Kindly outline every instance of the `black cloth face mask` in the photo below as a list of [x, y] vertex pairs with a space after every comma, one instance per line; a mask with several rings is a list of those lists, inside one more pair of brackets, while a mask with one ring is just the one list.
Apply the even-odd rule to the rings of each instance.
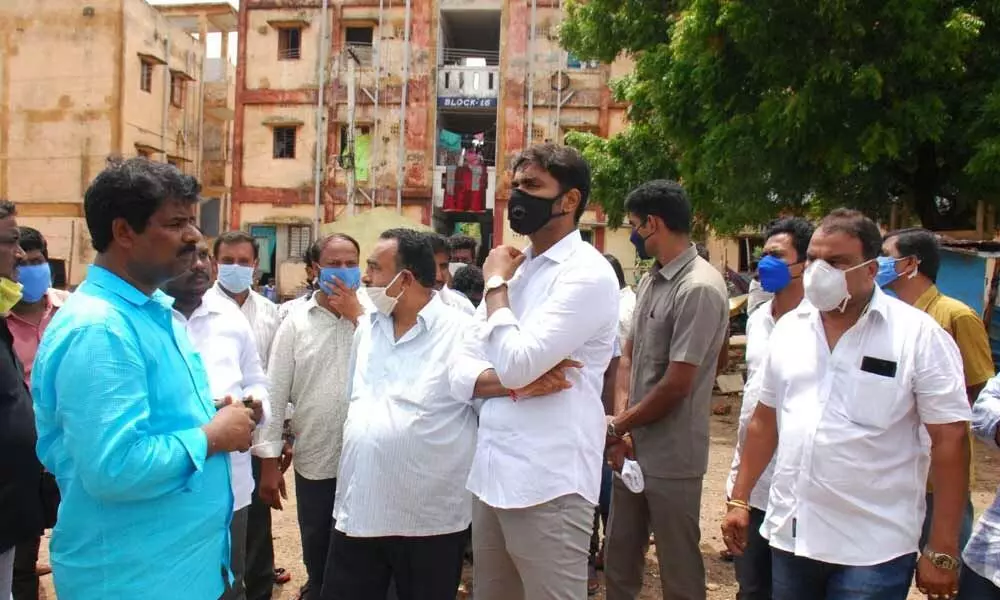
[[554, 198], [547, 198], [531, 195], [519, 189], [514, 189], [511, 193], [507, 211], [509, 224], [512, 230], [521, 235], [532, 235], [543, 227], [554, 218], [568, 214], [568, 212], [552, 213], [552, 207], [554, 203], [564, 196], [563, 192]]

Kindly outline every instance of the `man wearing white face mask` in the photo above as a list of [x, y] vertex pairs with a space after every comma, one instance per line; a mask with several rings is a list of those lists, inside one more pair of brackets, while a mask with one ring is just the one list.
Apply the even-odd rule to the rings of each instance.
[[[825, 217], [809, 244], [803, 290], [807, 301], [776, 323], [762, 370], [758, 404], [752, 416], [723, 527], [724, 540], [731, 551], [739, 555], [747, 545], [750, 493], [777, 448], [768, 508], [761, 532], [772, 547], [773, 599], [826, 598], [830, 600], [905, 600], [915, 569], [918, 589], [935, 599], [954, 598], [958, 584], [959, 528], [963, 513], [968, 474], [966, 430], [971, 413], [966, 397], [961, 359], [954, 341], [926, 314], [882, 293], [874, 283], [882, 234], [871, 220], [856, 211], [840, 209]], [[918, 547], [928, 468], [936, 491], [934, 518], [926, 547]], [[930, 456], [921, 436], [931, 436]]]
[[[230, 231], [222, 234], [215, 240], [213, 248], [213, 266], [217, 274], [217, 281], [206, 294], [236, 305], [250, 323], [262, 367], [268, 372], [270, 349], [279, 323], [277, 305], [251, 289], [254, 273], [259, 264], [259, 246], [255, 238], [242, 231]], [[247, 542], [245, 580], [248, 600], [257, 600], [270, 597], [275, 578], [270, 508], [256, 492], [252, 497], [247, 519]], [[251, 459], [253, 477], [256, 486], [260, 488], [261, 458], [270, 454], [267, 449], [253, 451]]]
[[468, 526], [472, 519], [471, 494], [464, 488], [475, 450], [477, 422], [471, 399], [477, 373], [464, 378], [464, 394], [453, 393], [449, 380], [453, 354], [472, 318], [445, 305], [434, 289], [436, 268], [432, 244], [425, 234], [404, 228], [384, 231], [368, 259], [365, 280], [367, 292], [377, 311], [361, 319], [352, 345], [348, 414], [344, 429], [332, 533], [322, 596], [323, 600], [384, 600], [390, 581], [394, 580], [399, 600], [454, 598], [459, 584]]

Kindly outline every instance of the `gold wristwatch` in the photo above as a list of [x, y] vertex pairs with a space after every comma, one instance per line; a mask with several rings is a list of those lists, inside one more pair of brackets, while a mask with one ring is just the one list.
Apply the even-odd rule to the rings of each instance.
[[956, 558], [948, 554], [936, 552], [925, 546], [921, 556], [925, 557], [934, 566], [940, 569], [954, 571], [958, 570], [961, 562]]

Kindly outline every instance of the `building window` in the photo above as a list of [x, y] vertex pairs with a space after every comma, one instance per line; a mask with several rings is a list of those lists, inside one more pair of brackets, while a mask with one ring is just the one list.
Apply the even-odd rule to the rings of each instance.
[[305, 260], [308, 249], [311, 243], [311, 226], [305, 226], [293, 225], [289, 227], [289, 244], [288, 253], [290, 258]]
[[273, 130], [273, 158], [278, 159], [294, 159], [296, 147], [296, 127], [275, 127]]
[[286, 27], [278, 29], [278, 56], [279, 60], [297, 60], [301, 58], [301, 28]]
[[151, 62], [143, 60], [141, 64], [140, 89], [145, 92], [150, 93], [152, 89], [153, 72], [154, 66]]
[[598, 60], [582, 61], [570, 53], [567, 56], [567, 69], [574, 69], [585, 70], [592, 69], [597, 69], [600, 64]]
[[352, 49], [357, 57], [361, 66], [371, 66], [372, 60], [374, 33], [374, 28], [370, 26], [365, 27], [345, 27], [345, 42], [348, 48]]
[[185, 83], [185, 79], [174, 73], [171, 73], [171, 90], [170, 101], [172, 106], [179, 107], [183, 107], [184, 101]]
[[137, 149], [137, 156], [148, 160], [152, 159], [152, 152], [148, 150], [142, 149]]

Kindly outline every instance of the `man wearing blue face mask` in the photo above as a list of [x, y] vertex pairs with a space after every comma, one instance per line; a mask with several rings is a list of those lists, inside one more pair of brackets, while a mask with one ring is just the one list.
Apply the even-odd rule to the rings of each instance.
[[[327, 560], [344, 425], [347, 414], [350, 352], [356, 326], [369, 304], [359, 291], [361, 276], [359, 265], [360, 249], [358, 242], [348, 235], [336, 233], [318, 241], [318, 289], [308, 300], [293, 307], [278, 328], [271, 353], [269, 372], [272, 384], [270, 398], [273, 417], [265, 428], [262, 439], [279, 447], [288, 404], [292, 404], [291, 429], [295, 439], [293, 463], [301, 544], [308, 580], [302, 590], [302, 599], [313, 600], [320, 597]], [[278, 454], [263, 459], [259, 496], [276, 509], [282, 509], [283, 480]]]
[[[940, 247], [935, 233], [922, 229], [906, 229], [892, 232], [884, 236], [876, 281], [883, 289], [891, 291], [901, 300], [930, 315], [955, 340], [962, 358], [968, 401], [973, 404], [986, 383], [995, 373], [988, 336], [983, 321], [975, 311], [960, 301], [942, 294], [935, 285], [940, 264]], [[964, 547], [972, 532], [973, 508], [970, 497], [967, 502], [960, 533], [960, 547]], [[921, 540], [926, 541], [933, 516], [933, 490], [928, 484], [927, 508]], [[970, 438], [970, 470], [972, 463], [973, 446]], [[970, 491], [973, 479], [970, 472]]]
[[[768, 229], [758, 270], [761, 288], [773, 296], [750, 315], [746, 329], [746, 355], [747, 375], [739, 421], [737, 442], [727, 487], [727, 499], [731, 498], [750, 419], [757, 405], [762, 365], [767, 354], [770, 337], [777, 321], [800, 304], [804, 295], [802, 277], [805, 266], [805, 256], [814, 229], [809, 222], [800, 218], [783, 218], [772, 223]], [[749, 498], [751, 524], [749, 529], [747, 546], [742, 555], [735, 557], [735, 569], [739, 590], [737, 596], [738, 600], [771, 600], [771, 551], [769, 543], [758, 533], [767, 508], [773, 464], [773, 460], [761, 475]]]

